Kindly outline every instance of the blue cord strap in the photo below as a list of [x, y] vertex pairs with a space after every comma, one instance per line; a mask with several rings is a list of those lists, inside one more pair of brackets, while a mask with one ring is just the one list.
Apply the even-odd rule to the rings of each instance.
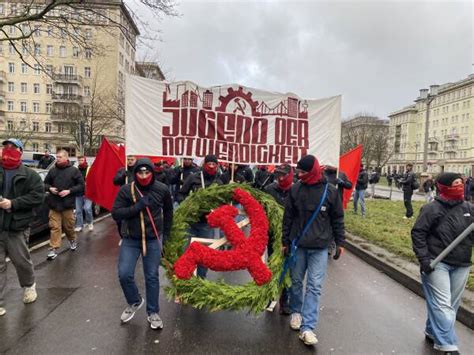
[[292, 241], [289, 255], [285, 259], [282, 272], [279, 280], [279, 284], [281, 284], [288, 271], [290, 267], [295, 265], [296, 261], [296, 253], [300, 239], [305, 235], [316, 218], [320, 211], [327, 197], [328, 187], [328, 183], [326, 183], [324, 189], [323, 195], [319, 204], [306, 224], [299, 236]]

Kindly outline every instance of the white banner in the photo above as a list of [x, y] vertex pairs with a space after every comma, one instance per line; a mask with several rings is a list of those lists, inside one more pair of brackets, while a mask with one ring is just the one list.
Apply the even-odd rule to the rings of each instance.
[[313, 154], [319, 159], [320, 163], [338, 166], [340, 149], [341, 111], [341, 97], [305, 100], [291, 93], [285, 94], [268, 92], [237, 85], [227, 85], [205, 88], [188, 81], [184, 82], [167, 83], [130, 75], [127, 79], [126, 98], [126, 153], [130, 155], [144, 155], [170, 157], [203, 157], [208, 154], [215, 154], [220, 161], [247, 164], [271, 164], [278, 165], [286, 162], [294, 164], [304, 155]]

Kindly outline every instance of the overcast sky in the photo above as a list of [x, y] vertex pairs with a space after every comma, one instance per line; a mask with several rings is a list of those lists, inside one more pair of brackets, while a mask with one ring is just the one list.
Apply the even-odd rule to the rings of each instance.
[[161, 29], [162, 41], [153, 43], [154, 51], [147, 50], [147, 58], [157, 57], [169, 80], [190, 80], [204, 86], [234, 83], [271, 91], [295, 93], [304, 98], [320, 98], [342, 94], [342, 119], [360, 112], [370, 112], [382, 117], [413, 102], [420, 88], [460, 80], [472, 73], [473, 53], [473, 6], [471, 1], [436, 2], [432, 1], [299, 1], [190, 1], [182, 0], [177, 9], [182, 16], [153, 22]]

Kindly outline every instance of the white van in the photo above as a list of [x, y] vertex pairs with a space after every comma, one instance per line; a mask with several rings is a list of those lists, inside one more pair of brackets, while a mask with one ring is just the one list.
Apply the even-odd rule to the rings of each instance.
[[[45, 155], [44, 152], [24, 151], [23, 150], [22, 159], [23, 164], [29, 167], [33, 167], [36, 168], [41, 158]], [[56, 160], [56, 155], [52, 153], [49, 154], [52, 155]]]

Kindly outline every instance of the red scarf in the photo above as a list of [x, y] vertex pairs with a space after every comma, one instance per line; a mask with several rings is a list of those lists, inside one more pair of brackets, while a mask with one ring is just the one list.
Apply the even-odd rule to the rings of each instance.
[[2, 167], [5, 169], [10, 170], [18, 168], [21, 164], [21, 157], [22, 153], [15, 148], [3, 148], [2, 155]]
[[88, 168], [88, 164], [89, 163], [85, 162], [78, 165], [79, 169], [84, 170], [86, 170]]
[[149, 174], [147, 177], [143, 178], [140, 174], [137, 174], [135, 175], [137, 183], [142, 186], [148, 186], [151, 182], [154, 177], [154, 175], [153, 174]]
[[217, 164], [213, 167], [210, 166], [206, 163], [204, 166], [204, 171], [208, 174], [212, 176], [216, 175], [217, 171]]
[[56, 162], [56, 166], [59, 168], [64, 168], [69, 165], [69, 160], [67, 160], [63, 162]]
[[284, 191], [288, 191], [291, 187], [293, 183], [294, 174], [292, 168], [288, 174], [278, 178], [278, 185], [280, 189]]
[[448, 201], [460, 201], [464, 200], [464, 184], [460, 184], [455, 186], [448, 186], [437, 183], [437, 187], [440, 193], [440, 197]]
[[318, 160], [316, 159], [310, 172], [309, 172], [299, 175], [299, 177], [302, 182], [303, 183], [307, 185], [313, 185], [317, 183], [321, 180], [322, 175], [320, 166]]
[[154, 167], [154, 171], [157, 173], [161, 173], [164, 169], [165, 168], [161, 165], [155, 165]]

